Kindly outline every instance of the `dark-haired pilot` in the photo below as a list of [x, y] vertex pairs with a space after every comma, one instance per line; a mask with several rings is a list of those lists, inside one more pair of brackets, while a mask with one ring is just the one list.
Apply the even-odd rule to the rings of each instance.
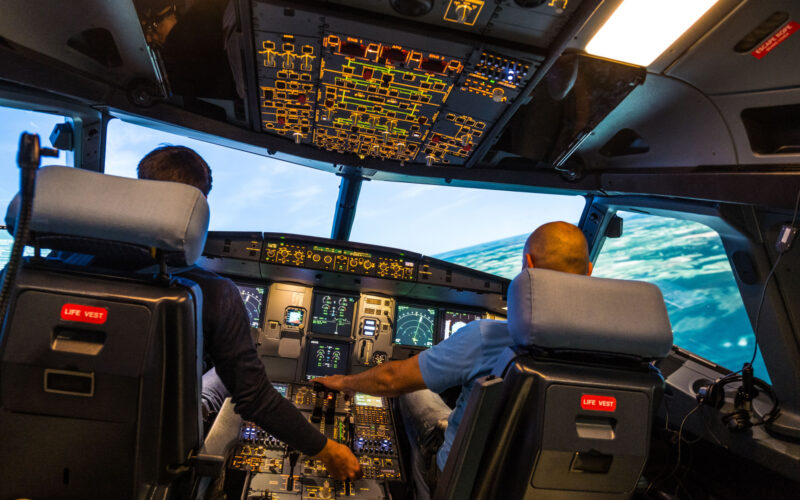
[[[316, 379], [329, 388], [347, 392], [360, 392], [377, 396], [400, 396], [400, 406], [412, 446], [413, 473], [419, 499], [427, 499], [441, 472], [444, 468], [474, 383], [478, 378], [491, 374], [500, 356], [506, 348], [514, 345], [505, 321], [482, 320], [471, 322], [443, 341], [418, 355], [405, 360], [391, 361], [358, 374], [346, 376], [338, 375]], [[570, 273], [588, 275], [592, 269], [586, 239], [578, 227], [564, 222], [553, 222], [541, 226], [532, 233], [523, 249], [522, 270], [534, 267]], [[461, 386], [462, 390], [452, 411], [437, 393], [456, 386]], [[441, 445], [431, 451], [429, 439], [433, 427], [446, 427]]]
[[[179, 275], [198, 284], [203, 294], [203, 310], [202, 314], [205, 361], [214, 366], [216, 373], [210, 370], [203, 378], [203, 405], [217, 407], [229, 392], [236, 406], [236, 410], [244, 419], [252, 421], [283, 442], [307, 455], [323, 461], [331, 477], [338, 479], [353, 479], [359, 477], [360, 469], [358, 461], [349, 448], [328, 439], [309, 423], [298, 410], [273, 387], [258, 356], [250, 334], [250, 324], [239, 290], [232, 281], [197, 266]], [[194, 150], [180, 146], [164, 146], [151, 151], [138, 164], [138, 177], [144, 179], [179, 182], [197, 187], [206, 197], [211, 190], [212, 178], [209, 166]]]

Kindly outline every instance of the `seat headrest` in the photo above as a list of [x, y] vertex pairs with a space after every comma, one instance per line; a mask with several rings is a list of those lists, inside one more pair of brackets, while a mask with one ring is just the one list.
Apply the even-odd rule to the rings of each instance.
[[673, 341], [670, 322], [661, 292], [657, 286], [644, 282], [597, 278], [543, 269], [525, 269], [512, 281], [508, 293], [508, 326], [510, 334], [517, 345], [552, 350], [576, 350], [627, 355], [650, 359], [664, 358], [669, 352]]
[[[30, 230], [36, 233], [51, 234], [118, 242], [147, 247], [152, 247], [181, 256], [187, 265], [191, 265], [201, 256], [205, 243], [209, 220], [209, 207], [201, 191], [191, 186], [175, 182], [132, 179], [108, 175], [74, 168], [50, 166], [39, 169], [37, 179]], [[6, 224], [12, 232], [19, 207], [19, 193], [10, 204], [6, 216]]]

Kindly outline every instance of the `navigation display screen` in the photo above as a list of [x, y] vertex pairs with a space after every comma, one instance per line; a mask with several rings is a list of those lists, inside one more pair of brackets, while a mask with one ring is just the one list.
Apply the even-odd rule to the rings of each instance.
[[394, 334], [394, 343], [407, 346], [430, 347], [433, 345], [433, 338], [436, 315], [436, 309], [426, 307], [398, 304], [396, 315], [396, 326]]
[[379, 408], [384, 408], [383, 398], [379, 396], [372, 396], [367, 394], [361, 393], [355, 393], [355, 404], [358, 406], [363, 406]]
[[442, 328], [440, 332], [440, 339], [445, 340], [469, 323], [482, 318], [482, 315], [478, 313], [452, 311], [446, 310], [444, 313]]
[[305, 268], [316, 269], [407, 281], [415, 281], [417, 273], [417, 261], [406, 257], [401, 253], [396, 254], [361, 251], [361, 250], [318, 245], [310, 243], [280, 239], [280, 240], [266, 240], [264, 258], [267, 263], [277, 264]]
[[349, 337], [351, 336], [355, 308], [359, 297], [350, 295], [330, 293], [317, 293], [314, 297], [311, 326], [311, 331], [315, 333], [334, 335]]
[[288, 396], [288, 384], [278, 383], [272, 383], [273, 387], [285, 398], [289, 397]]
[[237, 285], [242, 299], [248, 314], [250, 325], [255, 328], [260, 328], [261, 324], [261, 315], [263, 307], [265, 288], [261, 287], [241, 285]]
[[339, 342], [314, 339], [309, 339], [306, 346], [307, 353], [306, 376], [307, 379], [322, 376], [345, 374], [349, 363], [349, 356], [350, 344], [346, 342]]

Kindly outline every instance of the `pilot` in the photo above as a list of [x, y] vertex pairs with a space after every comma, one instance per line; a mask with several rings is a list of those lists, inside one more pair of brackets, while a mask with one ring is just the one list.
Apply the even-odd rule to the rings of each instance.
[[[273, 387], [258, 356], [251, 337], [249, 320], [238, 289], [233, 282], [196, 266], [178, 274], [198, 284], [203, 294], [203, 338], [206, 360], [213, 362], [215, 373], [212, 369], [203, 376], [203, 406], [219, 404], [229, 391], [238, 411], [244, 419], [252, 421], [283, 442], [305, 454], [323, 461], [330, 475], [337, 479], [354, 479], [361, 473], [358, 461], [349, 448], [328, 439], [309, 423], [298, 410]], [[162, 146], [148, 153], [138, 164], [138, 176], [142, 179], [180, 182], [196, 187], [207, 196], [211, 188], [212, 179], [209, 166], [194, 150], [180, 146]]]
[[[406, 360], [392, 361], [358, 374], [346, 376], [338, 375], [316, 379], [321, 383], [332, 389], [348, 392], [360, 392], [378, 396], [402, 396], [400, 404], [412, 447], [412, 459], [419, 498], [427, 498], [435, 487], [436, 480], [444, 467], [459, 424], [466, 407], [472, 386], [476, 379], [490, 374], [502, 352], [514, 344], [504, 321], [482, 320], [470, 323], [442, 342]], [[523, 252], [523, 269], [534, 267], [576, 274], [590, 275], [592, 269], [586, 240], [579, 227], [563, 222], [551, 222], [535, 230], [526, 241]], [[452, 411], [437, 394], [453, 386], [461, 386], [462, 390]], [[431, 429], [443, 426], [447, 419], [444, 440], [433, 458], [436, 445], [430, 446]]]

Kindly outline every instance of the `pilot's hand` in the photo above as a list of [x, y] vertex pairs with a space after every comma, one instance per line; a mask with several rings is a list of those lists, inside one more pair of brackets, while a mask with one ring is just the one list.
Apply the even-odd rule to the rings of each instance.
[[362, 477], [362, 472], [358, 461], [349, 448], [329, 439], [321, 452], [312, 458], [323, 461], [330, 476], [337, 480], [358, 479]]
[[350, 393], [353, 391], [347, 390], [345, 382], [348, 376], [340, 375], [333, 375], [331, 376], [315, 378], [313, 382], [318, 382], [330, 389], [336, 390], [340, 392], [346, 393]]

